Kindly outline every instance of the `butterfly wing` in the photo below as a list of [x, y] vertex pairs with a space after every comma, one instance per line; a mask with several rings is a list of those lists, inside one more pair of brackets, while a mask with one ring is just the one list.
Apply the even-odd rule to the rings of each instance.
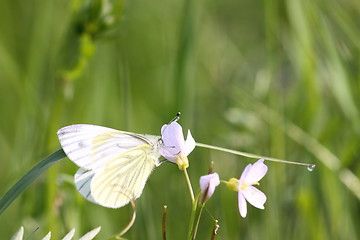
[[61, 128], [58, 132], [58, 137], [61, 145], [64, 151], [69, 158], [69, 159], [82, 168], [95, 170], [100, 168], [109, 161], [123, 152], [143, 144], [149, 144], [154, 145], [154, 142], [150, 138], [155, 138], [155, 136], [147, 136], [128, 132], [120, 131], [106, 127], [84, 124], [75, 124], [77, 125], [72, 125]]
[[145, 144], [129, 150], [121, 154], [110, 161], [103, 166], [100, 171], [96, 172], [91, 182], [91, 194], [95, 201], [100, 204], [107, 207], [116, 208], [124, 206], [131, 200], [138, 198], [141, 194], [147, 180], [155, 166], [158, 160], [157, 156], [153, 154], [153, 150], [150, 145]]
[[94, 199], [91, 194], [91, 184], [90, 186], [93, 176], [94, 178], [95, 172], [92, 170], [88, 170], [83, 168], [79, 168], [74, 177], [75, 186], [82, 196], [86, 198], [88, 200], [94, 203], [96, 203], [96, 201]]
[[117, 208], [125, 205], [132, 199], [138, 198], [141, 194], [146, 182], [154, 167], [159, 165], [159, 160], [160, 155], [157, 147], [160, 137], [149, 135], [142, 135], [99, 126], [83, 124], [78, 124], [61, 128], [58, 132], [58, 136], [62, 147], [69, 158], [76, 164], [81, 167], [75, 175], [75, 185], [79, 192], [89, 201], [108, 207]]

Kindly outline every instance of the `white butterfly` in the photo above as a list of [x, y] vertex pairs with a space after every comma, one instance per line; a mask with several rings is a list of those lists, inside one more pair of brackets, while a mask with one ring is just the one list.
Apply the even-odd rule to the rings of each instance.
[[59, 130], [57, 134], [63, 149], [69, 159], [79, 166], [80, 168], [75, 175], [75, 185], [79, 192], [88, 200], [106, 207], [117, 208], [124, 206], [131, 200], [138, 198], [141, 194], [147, 180], [153, 169], [161, 164], [159, 159], [160, 155], [160, 149], [163, 144], [160, 136], [138, 134], [122, 131], [100, 126], [80, 124], [63, 127]]

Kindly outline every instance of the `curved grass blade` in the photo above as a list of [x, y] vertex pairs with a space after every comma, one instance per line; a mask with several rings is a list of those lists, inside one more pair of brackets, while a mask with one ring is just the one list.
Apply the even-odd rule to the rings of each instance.
[[53, 165], [58, 161], [66, 157], [66, 155], [62, 149], [60, 149], [50, 155], [35, 166], [18, 181], [2, 198], [0, 201], [0, 214], [2, 214], [7, 207], [29, 186], [32, 182], [46, 170]]

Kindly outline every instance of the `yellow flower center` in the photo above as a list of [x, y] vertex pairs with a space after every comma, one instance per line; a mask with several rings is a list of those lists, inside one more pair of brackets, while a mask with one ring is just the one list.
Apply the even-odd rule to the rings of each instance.
[[228, 180], [230, 181], [223, 181], [227, 186], [230, 190], [234, 191], [238, 191], [239, 181], [239, 180], [235, 178], [231, 178], [231, 179]]
[[[222, 179], [222, 182], [224, 182], [230, 190], [235, 191], [239, 191], [239, 184], [240, 184], [238, 179], [234, 178], [230, 178], [232, 179], [229, 179], [229, 181], [223, 181]], [[245, 191], [249, 186], [254, 185], [259, 185], [259, 184], [257, 181], [256, 183], [248, 185], [244, 183], [241, 184], [240, 189], [241, 191]]]
[[189, 162], [187, 156], [178, 155], [180, 156], [176, 158], [176, 162], [178, 166], [179, 169], [182, 170], [183, 170], [189, 167]]
[[240, 187], [240, 188], [242, 191], [247, 190], [245, 189], [249, 186], [248, 185], [247, 186], [244, 182]]
[[244, 183], [243, 182], [240, 188], [242, 191], [245, 191], [247, 187], [248, 189], [249, 186], [256, 185], [261, 185], [257, 182], [249, 185], [247, 185]]

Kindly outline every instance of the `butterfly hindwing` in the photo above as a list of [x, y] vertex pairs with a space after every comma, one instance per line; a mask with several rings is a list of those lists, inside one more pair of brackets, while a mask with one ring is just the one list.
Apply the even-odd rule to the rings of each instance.
[[91, 183], [92, 179], [95, 174], [94, 171], [81, 168], [79, 168], [74, 177], [75, 186], [82, 196], [86, 198], [88, 200], [94, 203], [96, 203], [91, 194]]
[[144, 144], [121, 154], [106, 164], [100, 171], [96, 173], [91, 182], [91, 193], [96, 202], [106, 207], [117, 208], [126, 205], [131, 200], [138, 198], [141, 194], [148, 178], [155, 166], [158, 159], [152, 153], [151, 145]]

